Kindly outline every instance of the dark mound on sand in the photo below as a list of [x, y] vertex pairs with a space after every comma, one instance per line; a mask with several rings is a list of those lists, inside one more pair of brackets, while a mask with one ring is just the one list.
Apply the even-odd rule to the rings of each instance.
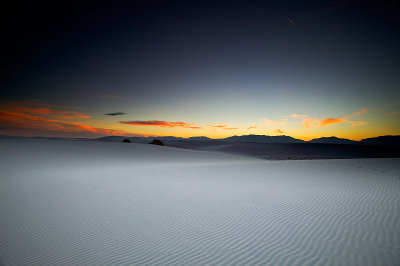
[[148, 144], [151, 144], [156, 145], [165, 146], [165, 145], [161, 140], [155, 139], [153, 141]]
[[125, 143], [130, 143], [132, 142], [128, 139], [123, 139], [122, 142]]

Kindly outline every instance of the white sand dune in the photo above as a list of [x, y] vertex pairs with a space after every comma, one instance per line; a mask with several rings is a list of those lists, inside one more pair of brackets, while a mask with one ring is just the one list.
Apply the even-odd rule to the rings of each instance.
[[267, 161], [259, 159], [204, 151], [187, 150], [143, 144], [106, 143], [83, 141], [0, 139], [0, 265], [400, 265], [400, 159], [373, 159], [282, 161]]

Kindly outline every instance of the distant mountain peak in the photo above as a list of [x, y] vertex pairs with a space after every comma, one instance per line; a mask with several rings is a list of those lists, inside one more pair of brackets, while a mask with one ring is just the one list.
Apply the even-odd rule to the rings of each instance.
[[[317, 138], [313, 139], [309, 141], [305, 141], [288, 136], [284, 135], [273, 136], [265, 135], [260, 135], [250, 134], [248, 135], [236, 135], [225, 138], [217, 139], [212, 139], [204, 136], [200, 136], [185, 138], [170, 136], [160, 137], [156, 137], [159, 139], [165, 141], [182, 141], [186, 140], [193, 141], [225, 141], [238, 142], [261, 143], [283, 143], [287, 144], [294, 143], [313, 143], [336, 144], [353, 144], [364, 145], [387, 146], [400, 146], [400, 135], [394, 136], [390, 135], [364, 139], [360, 141], [356, 141], [344, 138], [339, 138], [334, 136]], [[123, 136], [109, 136], [96, 139], [102, 141], [120, 142], [127, 137]], [[154, 137], [128, 137], [132, 142], [137, 142], [142, 143], [146, 142]]]
[[389, 146], [400, 146], [400, 135], [384, 135], [386, 136], [382, 136], [364, 139], [360, 141], [361, 144], [370, 145]]
[[312, 143], [319, 143], [336, 144], [356, 144], [359, 142], [343, 138], [340, 138], [332, 136], [330, 137], [326, 137], [316, 138], [309, 141], [307, 142]]
[[256, 135], [250, 134], [252, 135], [232, 136], [224, 139], [222, 140], [231, 141], [244, 142], [265, 143], [304, 143], [304, 141], [299, 139], [296, 139], [292, 137], [283, 135], [276, 136], [262, 135]]

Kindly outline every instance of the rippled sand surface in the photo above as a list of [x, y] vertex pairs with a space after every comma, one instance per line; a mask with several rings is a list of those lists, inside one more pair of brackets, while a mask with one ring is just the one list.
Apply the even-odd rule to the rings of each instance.
[[18, 140], [0, 139], [0, 265], [242, 265], [400, 265], [400, 159], [370, 159], [271, 161], [204, 151], [197, 151], [141, 144], [106, 143], [83, 141], [41, 140]]

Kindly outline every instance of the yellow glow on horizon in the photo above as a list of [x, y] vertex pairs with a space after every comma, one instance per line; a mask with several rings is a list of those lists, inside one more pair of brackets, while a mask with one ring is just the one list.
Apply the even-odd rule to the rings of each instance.
[[261, 118], [249, 121], [245, 118], [240, 121], [213, 121], [209, 123], [205, 121], [194, 121], [190, 119], [174, 120], [122, 120], [119, 116], [118, 119], [83, 111], [74, 107], [68, 107], [49, 105], [38, 102], [10, 102], [4, 101], [0, 107], [0, 118], [5, 124], [14, 125], [12, 129], [2, 131], [1, 134], [11, 134], [16, 133], [24, 135], [38, 135], [42, 134], [51, 135], [95, 136], [110, 135], [135, 136], [173, 136], [185, 138], [199, 136], [203, 136], [214, 139], [224, 138], [236, 135], [267, 135], [271, 136], [284, 135], [303, 140], [310, 140], [315, 138], [336, 136], [334, 137], [356, 140], [386, 135], [400, 135], [400, 116], [395, 111], [387, 115], [387, 111], [379, 112], [370, 112], [366, 109], [358, 110], [351, 114], [333, 118], [314, 118], [308, 115], [296, 114], [273, 119]]
[[[324, 137], [333, 137], [344, 138], [358, 141], [363, 139], [385, 135], [399, 135], [400, 133], [398, 130], [388, 130], [383, 132], [375, 128], [364, 129], [365, 125], [357, 126], [352, 126], [347, 124], [341, 127], [337, 126], [332, 126], [323, 128], [311, 129], [307, 129], [296, 127], [293, 128], [288, 126], [281, 129], [273, 129], [262, 127], [254, 129], [240, 128], [239, 129], [225, 130], [221, 128], [212, 128], [206, 127], [201, 129], [179, 128], [149, 127], [143, 127], [139, 126], [131, 127], [121, 126], [128, 134], [134, 134], [146, 136], [172, 136], [186, 138], [200, 136], [204, 136], [213, 139], [225, 138], [235, 135], [266, 135], [273, 136], [284, 135], [303, 140], [308, 141], [312, 139]], [[278, 130], [283, 131], [279, 134]]]

